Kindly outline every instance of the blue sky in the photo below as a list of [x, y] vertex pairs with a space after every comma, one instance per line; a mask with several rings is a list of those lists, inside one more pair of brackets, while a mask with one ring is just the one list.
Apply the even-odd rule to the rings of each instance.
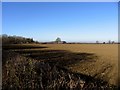
[[2, 26], [3, 30], [2, 33], [10, 35], [15, 35], [33, 38], [34, 40], [43, 41], [52, 41], [59, 37], [63, 40], [72, 42], [74, 41], [81, 42], [79, 41], [86, 42], [94, 42], [97, 40], [101, 41], [105, 41], [112, 40], [117, 41], [118, 37], [118, 7], [117, 2], [98, 2], [87, 2], [85, 3], [81, 2], [77, 3], [73, 2], [60, 2], [56, 3], [52, 2], [44, 2], [46, 3], [41, 2], [37, 3], [29, 2], [17, 2], [12, 3], [4, 2], [2, 7], [2, 13], [3, 17], [2, 22]]

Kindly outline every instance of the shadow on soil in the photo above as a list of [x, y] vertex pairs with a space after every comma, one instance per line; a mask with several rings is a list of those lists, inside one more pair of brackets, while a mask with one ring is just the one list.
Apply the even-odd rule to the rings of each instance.
[[[71, 64], [75, 64], [79, 62], [79, 63], [86, 62], [86, 61], [89, 62], [95, 62], [95, 61], [97, 57], [94, 53], [74, 53], [69, 51], [61, 50], [30, 50], [24, 51], [26, 50], [22, 51], [18, 50], [19, 51], [15, 51], [20, 54], [21, 54], [26, 57], [27, 57], [40, 61], [44, 61], [46, 63], [50, 63], [48, 64], [52, 67], [50, 68], [54, 68], [56, 66], [58, 70], [58, 71], [63, 70], [63, 72], [67, 72], [73, 74], [74, 74], [75, 77], [79, 77], [83, 79], [86, 83], [86, 85], [88, 84], [89, 86], [90, 82], [92, 86], [92, 83], [98, 87], [101, 86], [107, 87], [108, 86], [109, 88], [109, 86], [108, 83], [100, 79], [96, 79], [93, 77], [85, 75], [81, 73], [74, 73], [66, 69], [65, 67], [71, 65]], [[39, 70], [41, 69], [38, 69], [38, 73], [40, 72]], [[114, 86], [110, 86], [110, 87], [114, 87], [117, 88]], [[42, 47], [45, 48], [47, 47]], [[21, 49], [20, 47], [19, 49]]]
[[8, 45], [3, 45], [2, 48], [4, 50], [11, 50], [18, 49], [16, 50], [23, 49], [36, 49], [39, 48], [37, 49], [46, 48], [48, 47], [40, 46], [26, 45], [19, 45], [21, 44], [17, 45], [7, 44]]
[[[38, 60], [43, 61], [49, 63], [52, 68], [55, 66], [59, 69], [61, 69], [66, 72], [73, 73], [73, 72], [67, 70], [65, 67], [70, 65], [73, 64], [73, 65], [77, 63], [88, 62], [95, 62], [95, 61], [97, 58], [94, 53], [73, 53], [69, 51], [61, 50], [31, 50], [27, 51], [16, 51], [19, 53], [27, 57], [30, 57], [36, 60]], [[94, 79], [94, 77], [88, 76], [81, 73], [74, 73], [75, 76], [80, 76], [84, 81], [85, 79], [86, 83], [95, 82], [97, 85], [98, 86], [104, 85], [103, 86], [108, 84], [108, 83], [100, 79]]]
[[61, 67], [66, 66], [67, 66], [71, 64], [74, 64], [79, 62], [83, 62], [87, 61], [88, 63], [88, 61], [92, 62], [96, 60], [95, 59], [98, 57], [93, 54], [95, 53], [73, 53], [68, 51], [62, 50], [30, 50], [28, 51], [16, 51], [19, 53], [27, 57], [30, 57], [36, 60], [38, 60], [51, 63], [52, 66], [52, 63], [54, 67], [54, 65], [63, 66]]

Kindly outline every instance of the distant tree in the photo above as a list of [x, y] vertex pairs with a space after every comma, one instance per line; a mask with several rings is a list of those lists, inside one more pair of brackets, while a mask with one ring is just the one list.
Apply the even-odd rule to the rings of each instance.
[[39, 44], [39, 42], [37, 41], [34, 42], [37, 44]]
[[65, 41], [63, 41], [63, 44], [68, 43]]
[[102, 43], [105, 44], [105, 42]]
[[96, 41], [97, 45], [99, 42], [100, 41]]
[[55, 42], [59, 43], [60, 41], [61, 43], [61, 39], [58, 37]]
[[110, 44], [111, 42], [109, 39], [108, 43]]
[[34, 41], [32, 37], [31, 39], [31, 43], [35, 42]]
[[6, 34], [2, 34], [2, 37], [8, 37], [8, 35]]
[[112, 45], [113, 44], [116, 42], [112, 41]]
[[34, 43], [34, 42], [33, 38], [27, 38], [19, 36], [13, 35], [15, 36], [8, 36], [7, 34], [3, 34], [2, 37], [2, 44], [16, 44], [29, 43]]

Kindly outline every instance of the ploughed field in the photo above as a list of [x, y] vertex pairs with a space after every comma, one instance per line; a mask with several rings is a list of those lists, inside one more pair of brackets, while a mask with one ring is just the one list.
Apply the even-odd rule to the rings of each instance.
[[[97, 80], [102, 80], [108, 83], [108, 84], [117, 86], [118, 82], [118, 44], [20, 44], [18, 45], [9, 45], [3, 46], [3, 48], [5, 51], [10, 50], [14, 51], [28, 58], [34, 59], [34, 60], [43, 62], [42, 61], [50, 63], [51, 66], [57, 65], [58, 66], [63, 69], [63, 68], [73, 73], [78, 73], [76, 74], [84, 75], [83, 77], [85, 76], [89, 78], [93, 78]], [[3, 60], [3, 64], [5, 63]], [[93, 80], [91, 79], [90, 80]]]
[[103, 78], [103, 79], [108, 81], [108, 82], [113, 84], [117, 84], [118, 80], [117, 82], [118, 68], [118, 45], [116, 44], [61, 44], [63, 45], [58, 44], [56, 45], [42, 45], [48, 47], [50, 47], [45, 49], [54, 50], [67, 50], [72, 53], [74, 53], [73, 55], [69, 55], [67, 56], [66, 54], [66, 58], [70, 58], [74, 60], [72, 61], [76, 61], [76, 62], [72, 64], [72, 63], [67, 65], [69, 69], [70, 69], [75, 72], [82, 73], [84, 74], [93, 76], [97, 78], [98, 77]]

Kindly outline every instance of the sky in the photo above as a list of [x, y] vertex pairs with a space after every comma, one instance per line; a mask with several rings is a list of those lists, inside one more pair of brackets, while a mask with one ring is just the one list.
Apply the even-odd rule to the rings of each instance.
[[101, 41], [105, 41], [112, 40], [117, 41], [118, 39], [118, 6], [117, 2], [68, 2], [3, 2], [2, 5], [2, 32], [3, 34], [14, 35], [20, 36], [29, 37], [42, 42], [47, 41], [53, 41], [58, 37], [62, 38], [60, 39], [62, 40], [70, 42], [95, 42], [96, 40]]

